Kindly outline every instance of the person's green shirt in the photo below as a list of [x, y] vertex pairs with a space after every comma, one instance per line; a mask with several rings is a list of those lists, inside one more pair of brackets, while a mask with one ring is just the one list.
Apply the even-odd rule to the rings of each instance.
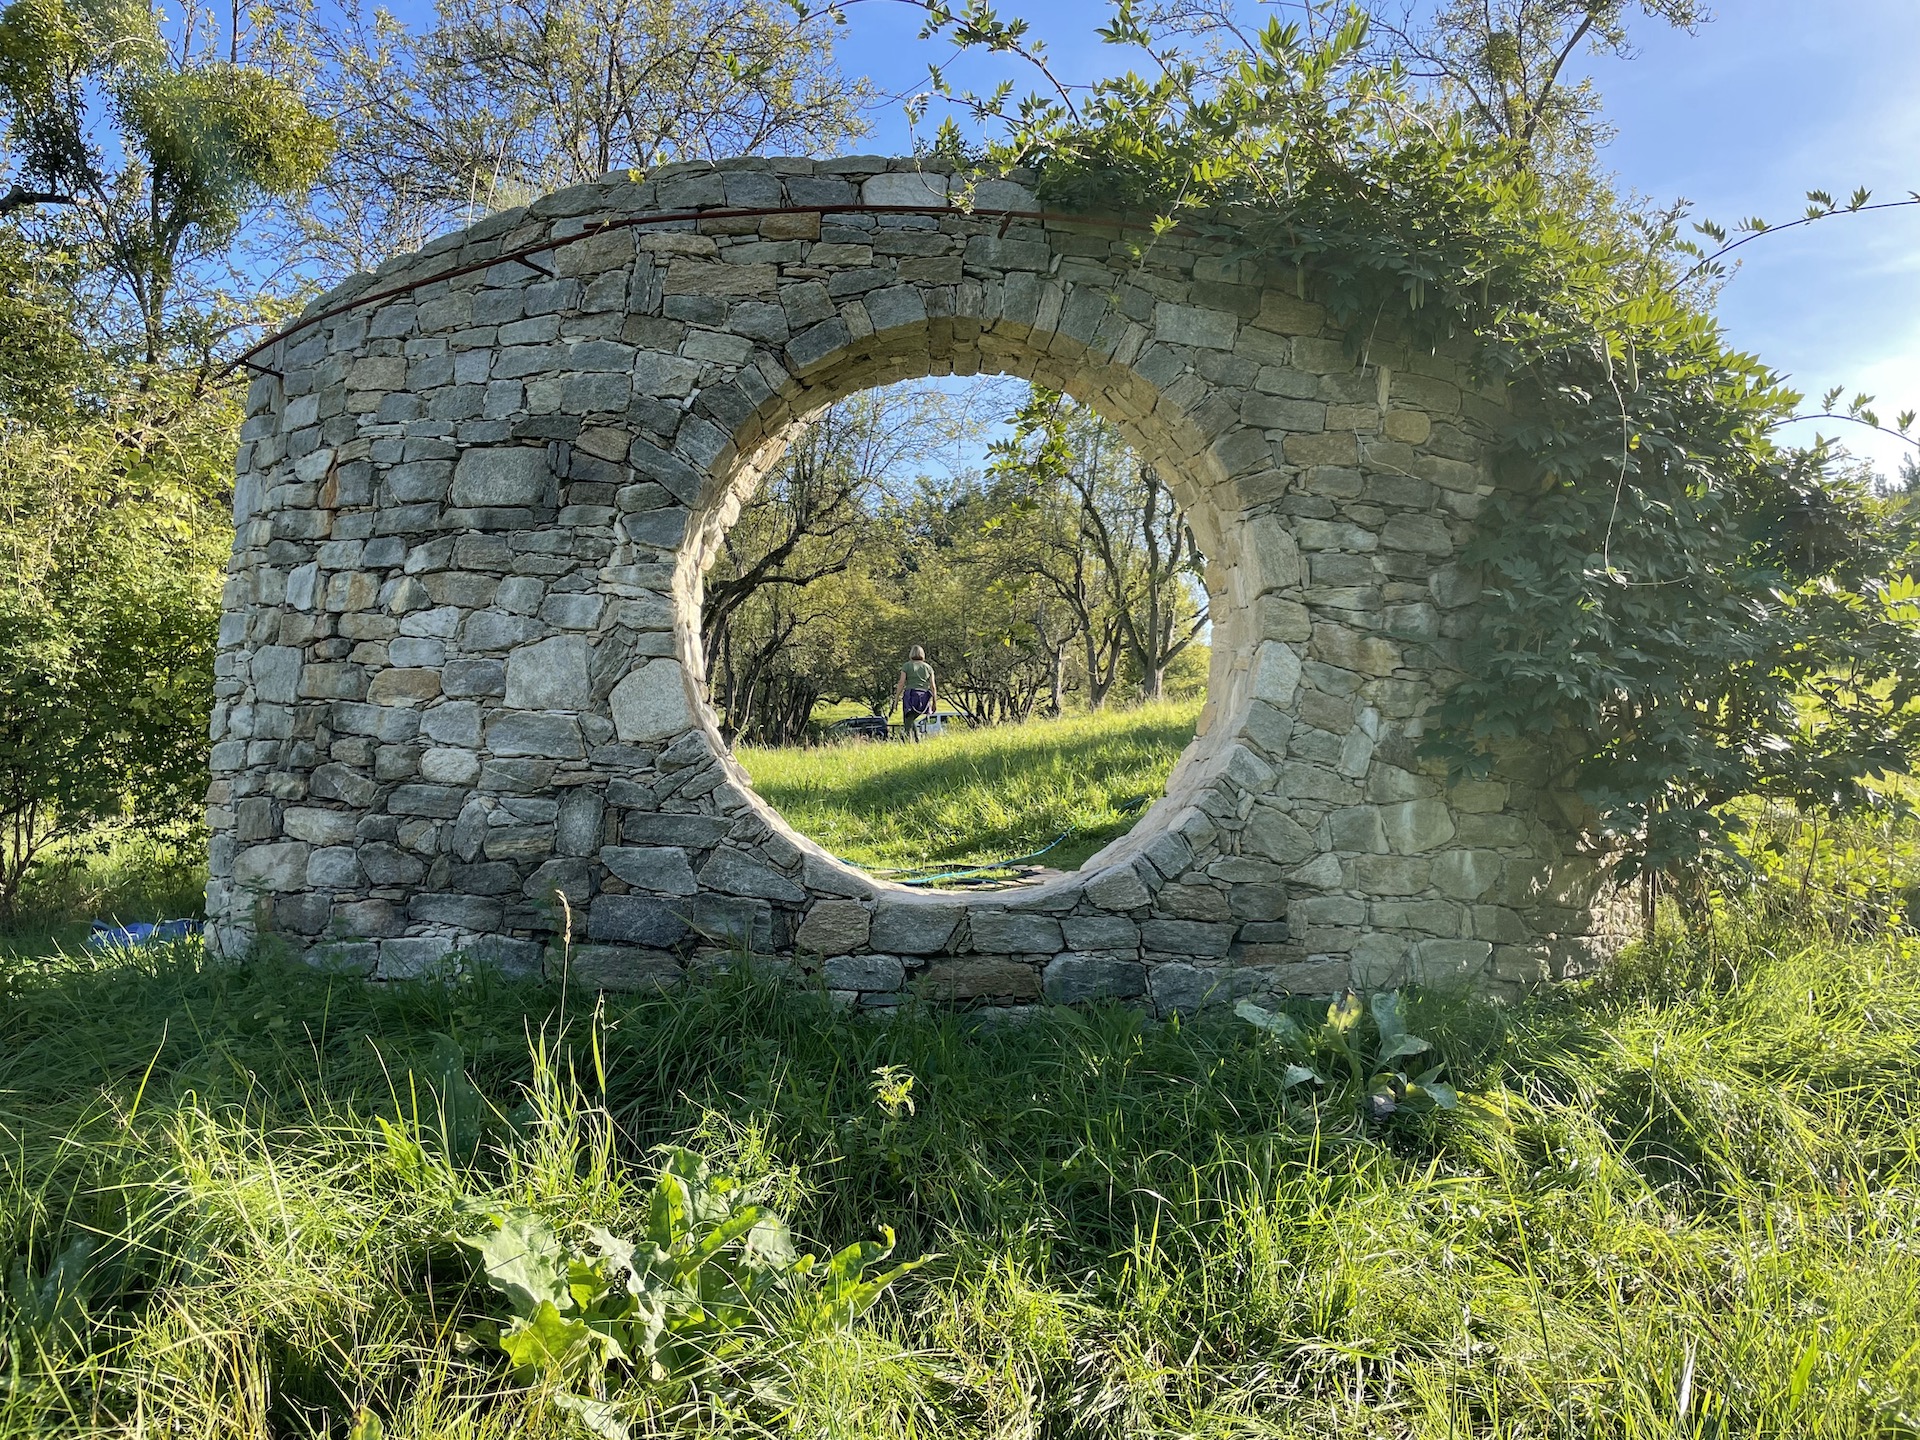
[[910, 660], [901, 667], [905, 682], [905, 688], [915, 690], [929, 690], [933, 688], [934, 676], [931, 665], [924, 661]]

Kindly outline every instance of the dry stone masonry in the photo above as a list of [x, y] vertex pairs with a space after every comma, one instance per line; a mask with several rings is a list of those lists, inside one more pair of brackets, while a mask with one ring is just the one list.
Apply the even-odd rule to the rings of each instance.
[[[1358, 356], [1295, 277], [1224, 258], [1220, 242], [1046, 216], [1018, 178], [972, 181], [915, 161], [858, 158], [685, 165], [566, 190], [451, 235], [339, 288], [262, 356], [241, 444], [213, 735], [212, 943], [231, 954], [267, 938], [321, 962], [390, 978], [479, 963], [525, 972], [551, 964], [569, 923], [575, 977], [616, 987], [668, 982], [749, 951], [814, 974], [850, 1003], [885, 1007], [909, 996], [1000, 1004], [1126, 996], [1166, 1012], [1239, 997], [1461, 978], [1504, 988], [1586, 968], [1605, 951], [1597, 864], [1548, 798], [1518, 774], [1450, 788], [1415, 756], [1420, 726], [1478, 590], [1454, 559], [1490, 486], [1480, 439], [1502, 411], [1454, 362], [1376, 342]], [[1163, 800], [1083, 871], [1024, 891], [959, 895], [910, 891], [849, 869], [791, 830], [752, 791], [705, 706], [697, 634], [703, 572], [743, 501], [806, 417], [839, 396], [908, 377], [1008, 373], [1071, 393], [1109, 417], [1190, 506], [1215, 607], [1210, 702]]]

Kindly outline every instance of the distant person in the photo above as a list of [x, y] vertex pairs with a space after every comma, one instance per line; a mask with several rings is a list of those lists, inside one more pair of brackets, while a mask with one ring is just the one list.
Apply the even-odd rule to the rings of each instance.
[[899, 672], [894, 701], [902, 709], [904, 726], [908, 737], [916, 742], [921, 738], [921, 722], [934, 711], [937, 700], [937, 680], [933, 669], [926, 659], [923, 647], [917, 644], [911, 647], [908, 657]]

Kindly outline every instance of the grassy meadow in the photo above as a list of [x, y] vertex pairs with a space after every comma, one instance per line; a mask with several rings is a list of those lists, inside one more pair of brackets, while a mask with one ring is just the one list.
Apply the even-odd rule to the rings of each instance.
[[11, 925], [0, 926], [0, 952], [26, 958], [81, 947], [94, 918], [119, 923], [201, 915], [206, 881], [204, 842], [189, 834], [172, 835], [113, 830], [54, 848], [30, 874], [21, 898], [21, 913]]
[[[1726, 923], [1712, 948], [1670, 941], [1641, 950], [1605, 981], [1508, 1007], [1420, 996], [1411, 1013], [1467, 1099], [1455, 1113], [1367, 1121], [1286, 1085], [1286, 1060], [1231, 1016], [1157, 1026], [1116, 1007], [984, 1029], [960, 1016], [906, 1013], [883, 1025], [746, 974], [682, 993], [596, 998], [529, 984], [364, 983], [268, 965], [210, 965], [188, 944], [131, 958], [5, 960], [0, 994], [0, 1436], [443, 1437], [685, 1434], [924, 1437], [1771, 1437], [1824, 1440], [1920, 1434], [1920, 949], [1910, 939], [1843, 940]], [[560, 1377], [510, 1373], [484, 1329], [503, 1309], [450, 1238], [478, 1203], [522, 1205], [572, 1240], [644, 1230], [659, 1144], [691, 1145], [791, 1219], [801, 1245], [822, 1252], [894, 1227], [900, 1256], [929, 1257], [848, 1330], [801, 1334], [770, 1321], [688, 1384], [648, 1384], [616, 1365], [593, 1432]]]
[[1070, 832], [1040, 863], [1069, 870], [1127, 831], [1164, 788], [1173, 764], [1192, 737], [1202, 703], [1198, 698], [948, 734], [914, 743], [851, 741], [814, 747], [742, 748], [737, 753], [759, 793], [799, 830], [848, 862], [877, 871], [975, 866], [1029, 853]]

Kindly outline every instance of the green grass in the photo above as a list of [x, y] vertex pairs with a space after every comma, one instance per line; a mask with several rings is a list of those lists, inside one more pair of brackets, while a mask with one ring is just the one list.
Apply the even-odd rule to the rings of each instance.
[[21, 912], [10, 925], [0, 926], [0, 952], [29, 956], [80, 947], [94, 918], [122, 923], [201, 915], [206, 881], [204, 839], [189, 833], [171, 835], [109, 829], [50, 851], [35, 867], [22, 890]]
[[[12, 959], [0, 971], [0, 1379], [0, 1436], [341, 1436], [362, 1405], [404, 1440], [578, 1434], [541, 1386], [519, 1387], [467, 1333], [490, 1303], [442, 1238], [463, 1192], [519, 1198], [574, 1233], [639, 1226], [654, 1144], [693, 1144], [785, 1209], [816, 1250], [895, 1226], [903, 1254], [937, 1254], [847, 1335], [747, 1351], [728, 1362], [740, 1384], [634, 1431], [846, 1437], [1318, 1437], [1855, 1440], [1920, 1434], [1920, 945], [1902, 938], [1851, 943], [1723, 921], [1715, 946], [1648, 948], [1600, 983], [1502, 1008], [1422, 996], [1412, 1015], [1471, 1099], [1459, 1112], [1353, 1129], [1323, 1125], [1284, 1082], [1284, 1060], [1230, 1017], [1157, 1027], [1122, 1009], [1059, 1012], [984, 1032], [959, 1016], [907, 1013], [884, 1024], [838, 1013], [822, 996], [739, 975], [707, 988], [607, 1001], [496, 981], [372, 985], [269, 965], [211, 966], [187, 945], [134, 960]], [[911, 1075], [913, 1109], [885, 1103]]]
[[1193, 735], [1202, 702], [1192, 700], [953, 733], [916, 744], [855, 742], [808, 748], [742, 748], [738, 755], [759, 793], [799, 830], [848, 862], [875, 870], [984, 865], [1039, 849], [1066, 831], [1073, 833], [1044, 859], [1044, 864], [1070, 870], [1130, 828], [1145, 809], [1123, 810], [1126, 802], [1159, 798], [1174, 762]]

